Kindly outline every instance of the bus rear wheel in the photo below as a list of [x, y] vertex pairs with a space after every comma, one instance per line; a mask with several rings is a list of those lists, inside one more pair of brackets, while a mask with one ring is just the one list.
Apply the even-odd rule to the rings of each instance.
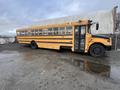
[[35, 41], [32, 41], [30, 45], [32, 49], [37, 49], [38, 47], [38, 46]]
[[105, 50], [104, 46], [103, 46], [99, 44], [95, 44], [90, 47], [90, 51], [89, 51], [91, 56], [97, 57], [104, 56], [105, 52]]

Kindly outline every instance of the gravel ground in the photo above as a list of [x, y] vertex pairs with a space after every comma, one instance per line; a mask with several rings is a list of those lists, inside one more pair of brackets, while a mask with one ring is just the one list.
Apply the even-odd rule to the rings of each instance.
[[[33, 50], [26, 46], [21, 45], [17, 44], [8, 44], [4, 45], [0, 45], [0, 90], [120, 90], [120, 62], [119, 57], [120, 59], [120, 53], [119, 51], [115, 51], [107, 52], [106, 56], [101, 58], [94, 58], [88, 55], [82, 54], [73, 53], [69, 51], [63, 51], [61, 52], [53, 50], [39, 49]], [[108, 65], [111, 67], [110, 76], [111, 77], [105, 77], [98, 74], [92, 73], [87, 72], [82, 69], [71, 62], [71, 61], [75, 59], [78, 59], [94, 61], [99, 63], [103, 63]]]

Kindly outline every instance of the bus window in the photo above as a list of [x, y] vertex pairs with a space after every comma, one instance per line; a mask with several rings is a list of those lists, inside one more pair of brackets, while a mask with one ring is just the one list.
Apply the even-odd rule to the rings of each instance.
[[26, 36], [26, 31], [24, 31], [24, 36]]
[[72, 26], [67, 26], [66, 29], [66, 34], [68, 35], [72, 34]]
[[20, 36], [22, 36], [22, 31], [20, 31]]
[[22, 36], [24, 36], [24, 32], [22, 30], [21, 35]]
[[29, 34], [29, 32], [27, 31], [25, 31], [25, 36], [28, 36]]
[[31, 32], [32, 37], [33, 36], [35, 35], [34, 30], [31, 31]]
[[42, 30], [39, 30], [39, 35], [42, 35]]
[[53, 34], [52, 29], [53, 28], [48, 28], [48, 35], [52, 35]]
[[54, 35], [58, 35], [58, 28], [53, 28], [54, 32]]
[[20, 30], [20, 36], [22, 36], [22, 32]]
[[48, 35], [48, 30], [46, 29], [44, 29], [42, 35]]
[[48, 36], [48, 30], [47, 29], [44, 31], [46, 36], [47, 34]]
[[42, 35], [45, 35], [45, 30], [42, 30]]
[[37, 29], [36, 31], [35, 29], [35, 36], [37, 36], [39, 34]]
[[17, 35], [20, 36], [20, 32], [17, 32]]
[[31, 32], [29, 30], [27, 33], [27, 36], [31, 36]]
[[21, 36], [21, 30], [19, 33], [19, 36]]
[[65, 33], [65, 28], [64, 27], [60, 27], [59, 30], [58, 34], [60, 35], [64, 35]]
[[28, 35], [27, 34], [26, 30], [25, 32], [24, 30], [24, 36]]

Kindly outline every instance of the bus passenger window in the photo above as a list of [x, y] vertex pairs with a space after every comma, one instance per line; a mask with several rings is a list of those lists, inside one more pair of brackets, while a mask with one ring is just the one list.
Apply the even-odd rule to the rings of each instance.
[[24, 31], [24, 36], [26, 36], [26, 31]]
[[28, 32], [28, 36], [31, 36], [31, 32], [29, 30]]
[[45, 35], [48, 35], [48, 30], [46, 28], [45, 33]]
[[35, 36], [39, 35], [38, 34], [38, 30], [35, 30]]
[[42, 30], [42, 35], [45, 35], [45, 30]]
[[28, 31], [25, 31], [25, 36], [28, 36], [29, 32], [28, 34]]
[[72, 26], [67, 26], [66, 29], [66, 34], [68, 35], [72, 34]]
[[54, 32], [54, 35], [58, 35], [58, 28], [53, 28]]
[[42, 30], [39, 30], [39, 35], [42, 35]]
[[22, 32], [21, 30], [21, 36], [25, 35], [24, 34], [23, 30]]
[[44, 29], [42, 35], [48, 35], [48, 30], [46, 29]]
[[17, 32], [17, 35], [20, 36], [20, 32]]
[[52, 35], [52, 28], [49, 28], [48, 31], [48, 35]]
[[31, 33], [32, 36], [36, 35], [35, 34], [34, 30], [32, 30]]
[[60, 35], [64, 35], [65, 31], [65, 28], [64, 27], [60, 27], [58, 33]]
[[20, 36], [22, 36], [22, 31], [20, 31]]
[[21, 36], [21, 30], [19, 33], [19, 36]]

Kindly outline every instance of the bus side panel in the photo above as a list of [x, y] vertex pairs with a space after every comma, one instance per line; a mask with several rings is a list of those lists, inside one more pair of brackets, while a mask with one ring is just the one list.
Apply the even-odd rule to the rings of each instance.
[[21, 36], [17, 37], [17, 39], [19, 43], [29, 44], [32, 42], [30, 41], [35, 41], [37, 44], [39, 48], [46, 48], [51, 49], [55, 49], [59, 50], [61, 46], [70, 47], [72, 48], [72, 36], [26, 36], [22, 37], [24, 36], [20, 37]]
[[60, 44], [52, 43], [37, 43], [38, 47], [40, 48], [44, 48], [53, 49], [60, 50], [60, 46], [67, 46], [65, 47], [69, 46], [67, 47], [72, 47], [72, 44], [62, 44], [58, 43]]

